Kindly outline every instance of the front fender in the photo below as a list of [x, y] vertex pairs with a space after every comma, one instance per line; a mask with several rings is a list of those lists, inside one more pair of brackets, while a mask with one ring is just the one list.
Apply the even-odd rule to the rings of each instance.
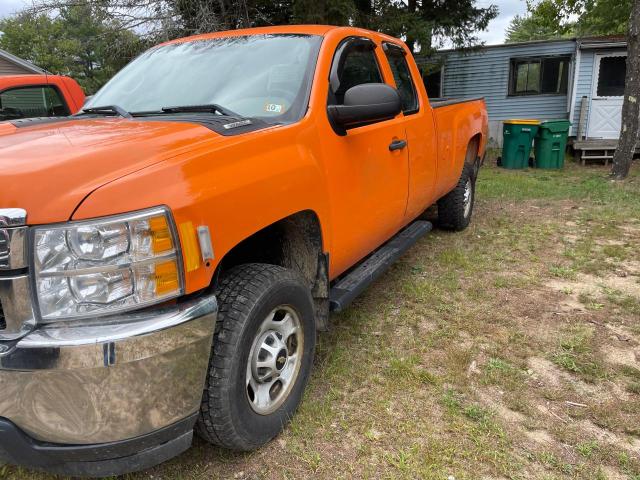
[[186, 293], [194, 292], [209, 285], [218, 263], [233, 247], [256, 232], [294, 213], [304, 210], [314, 210], [320, 221], [323, 238], [328, 238], [328, 205], [324, 176], [311, 145], [316, 143], [306, 135], [313, 135], [313, 130], [299, 125], [280, 127], [231, 138], [213, 145], [202, 145], [187, 154], [150, 166], [105, 185], [90, 194], [76, 210], [72, 219], [77, 220], [121, 213], [162, 204], [171, 208], [179, 231], [184, 223], [190, 229], [204, 224], [210, 228], [215, 259], [186, 274]]

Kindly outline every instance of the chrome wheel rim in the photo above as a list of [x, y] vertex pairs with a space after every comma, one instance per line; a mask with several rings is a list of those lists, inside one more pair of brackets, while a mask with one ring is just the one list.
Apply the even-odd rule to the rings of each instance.
[[258, 330], [252, 345], [247, 362], [245, 391], [251, 408], [258, 414], [267, 415], [277, 410], [287, 399], [297, 379], [300, 368], [304, 343], [303, 328], [297, 312], [289, 306], [280, 306], [271, 311], [264, 320]]
[[472, 202], [473, 184], [471, 180], [472, 179], [468, 179], [465, 185], [464, 195], [463, 199], [464, 211], [464, 216], [466, 219], [469, 215], [471, 210]]

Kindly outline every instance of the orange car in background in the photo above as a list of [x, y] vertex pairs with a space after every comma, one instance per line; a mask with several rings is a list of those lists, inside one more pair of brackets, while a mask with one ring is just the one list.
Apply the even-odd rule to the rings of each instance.
[[70, 115], [79, 111], [85, 101], [85, 96], [81, 88], [76, 81], [69, 77], [44, 74], [42, 75], [24, 75], [0, 76], [0, 121], [13, 120], [24, 118], [43, 117], [61, 117]]
[[0, 124], [0, 385], [0, 460], [71, 475], [115, 475], [156, 465], [190, 447], [194, 430], [207, 441], [234, 450], [252, 450], [278, 435], [298, 407], [311, 371], [317, 331], [328, 329], [330, 312], [342, 310], [408, 248], [432, 228], [421, 214], [436, 202], [440, 227], [461, 231], [471, 222], [477, 177], [487, 138], [487, 114], [483, 99], [429, 101], [414, 59], [401, 40], [357, 28], [321, 26], [285, 26], [223, 32], [176, 40], [154, 47], [123, 69], [73, 117], [11, 121]]

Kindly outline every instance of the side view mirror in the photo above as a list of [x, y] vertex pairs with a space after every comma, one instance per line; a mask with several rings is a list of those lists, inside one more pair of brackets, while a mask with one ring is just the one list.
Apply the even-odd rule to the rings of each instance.
[[330, 122], [338, 135], [345, 136], [347, 130], [374, 122], [392, 119], [401, 112], [401, 99], [396, 89], [384, 83], [371, 83], [357, 85], [347, 90], [344, 96], [344, 101], [342, 105], [328, 105], [328, 114]]

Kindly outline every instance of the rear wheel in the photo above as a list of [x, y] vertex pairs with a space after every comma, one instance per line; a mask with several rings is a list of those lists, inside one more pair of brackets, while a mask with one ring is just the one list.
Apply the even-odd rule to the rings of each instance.
[[475, 198], [475, 180], [473, 167], [469, 164], [465, 164], [460, 178], [455, 188], [445, 196], [438, 201], [438, 224], [443, 228], [458, 231], [464, 230], [470, 224]]
[[232, 269], [223, 278], [217, 291], [219, 306], [218, 321], [200, 414], [196, 430], [200, 436], [211, 443], [235, 450], [251, 450], [261, 446], [278, 434], [292, 417], [301, 400], [311, 369], [315, 344], [315, 323], [312, 297], [302, 278], [294, 272], [278, 266], [263, 264], [246, 264]]

